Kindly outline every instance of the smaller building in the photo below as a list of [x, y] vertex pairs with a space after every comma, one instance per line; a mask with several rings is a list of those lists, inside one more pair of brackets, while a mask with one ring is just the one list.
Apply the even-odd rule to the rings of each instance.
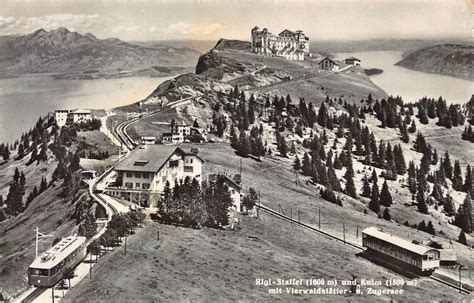
[[162, 139], [163, 143], [167, 143], [172, 144], [181, 143], [185, 142], [187, 137], [191, 134], [191, 126], [187, 124], [183, 121], [181, 122], [177, 122], [173, 119], [170, 124], [170, 132], [162, 134]]
[[318, 61], [318, 65], [320, 69], [328, 71], [338, 71], [339, 69], [339, 68], [338, 64], [334, 61], [326, 57]]
[[446, 246], [435, 241], [429, 240], [426, 244], [426, 246], [439, 250], [440, 254], [440, 265], [445, 266], [452, 266], [458, 264], [457, 256], [453, 246], [451, 243], [450, 247], [444, 247]]
[[350, 57], [344, 60], [345, 64], [352, 65], [356, 65], [360, 66], [361, 62], [361, 60], [357, 58], [353, 57]]
[[66, 125], [68, 121], [68, 115], [70, 111], [68, 110], [56, 110], [55, 113], [55, 122], [58, 127], [61, 127]]
[[74, 110], [56, 110], [55, 113], [55, 122], [58, 127], [62, 127], [66, 125], [67, 124], [80, 123], [89, 121], [92, 119], [91, 115], [91, 111], [86, 109], [78, 109]]
[[140, 140], [141, 144], [155, 144], [156, 142], [156, 137], [152, 136], [142, 136]]
[[79, 123], [86, 122], [91, 120], [91, 111], [86, 109], [75, 109], [77, 110], [73, 110], [69, 113], [68, 118], [69, 119], [71, 123]]

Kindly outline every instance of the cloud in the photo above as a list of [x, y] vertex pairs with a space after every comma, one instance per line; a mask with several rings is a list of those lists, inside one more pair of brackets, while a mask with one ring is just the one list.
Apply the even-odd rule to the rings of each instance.
[[153, 26], [149, 28], [149, 33], [157, 33], [166, 36], [171, 37], [174, 35], [181, 37], [185, 36], [189, 38], [190, 37], [198, 37], [202, 39], [214, 36], [219, 33], [224, 27], [221, 23], [201, 24], [194, 24], [183, 22], [178, 22], [165, 27]]
[[96, 14], [92, 15], [78, 14], [57, 14], [53, 15], [49, 15], [38, 17], [8, 17], [0, 16], [0, 35], [17, 34], [29, 33], [41, 28], [48, 30], [54, 29], [60, 27], [66, 27], [69, 29], [74, 31], [87, 32], [99, 27], [103, 24], [103, 18]]

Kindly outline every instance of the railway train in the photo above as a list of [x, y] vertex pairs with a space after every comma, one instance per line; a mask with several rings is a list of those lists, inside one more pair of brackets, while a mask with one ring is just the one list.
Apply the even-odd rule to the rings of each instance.
[[28, 269], [28, 284], [41, 287], [51, 287], [58, 283], [66, 274], [77, 266], [86, 256], [87, 252], [86, 241], [86, 237], [74, 235], [63, 238], [61, 241], [35, 259]]
[[423, 275], [429, 275], [440, 266], [440, 251], [436, 249], [417, 244], [410, 241], [381, 231], [374, 227], [369, 227], [362, 231], [362, 245], [367, 248], [366, 253], [369, 257], [374, 258], [391, 266], [401, 268], [408, 272]]

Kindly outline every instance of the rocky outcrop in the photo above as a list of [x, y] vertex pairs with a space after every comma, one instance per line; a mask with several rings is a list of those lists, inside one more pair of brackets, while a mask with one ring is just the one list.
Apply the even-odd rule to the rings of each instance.
[[474, 47], [470, 45], [460, 44], [441, 44], [427, 47], [405, 54], [403, 59], [395, 64], [411, 69], [426, 72], [446, 75], [469, 80], [474, 80], [474, 71], [472, 67], [474, 62]]
[[243, 41], [221, 39], [216, 43], [215, 47], [200, 57], [195, 68], [195, 73], [186, 74], [175, 78], [162, 84], [145, 100], [144, 104], [151, 103], [167, 102], [190, 97], [196, 97], [201, 102], [219, 100], [219, 94], [227, 92], [233, 87], [237, 86], [241, 90], [254, 94], [259, 98], [270, 95], [291, 95], [294, 101], [301, 98], [317, 104], [321, 102], [328, 96], [334, 98], [344, 98], [349, 102], [355, 102], [367, 97], [370, 92], [374, 98], [383, 99], [388, 95], [372, 82], [361, 67], [352, 67], [340, 73], [318, 69], [316, 54], [311, 60], [303, 61], [291, 61], [278, 57], [261, 56], [250, 52], [250, 43]]

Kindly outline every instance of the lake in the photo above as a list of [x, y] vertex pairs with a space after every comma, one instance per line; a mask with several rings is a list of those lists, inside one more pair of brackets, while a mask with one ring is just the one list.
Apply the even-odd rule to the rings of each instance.
[[361, 59], [361, 66], [366, 69], [373, 68], [378, 68], [383, 70], [383, 74], [374, 75], [370, 76], [371, 80], [390, 95], [398, 95], [402, 96], [405, 102], [416, 101], [424, 96], [437, 98], [441, 96], [446, 99], [448, 103], [453, 103], [464, 104], [469, 100], [474, 92], [474, 82], [447, 76], [421, 72], [394, 65], [402, 59], [402, 52], [398, 51], [374, 51], [371, 52], [338, 53], [334, 54], [338, 60], [347, 58], [353, 56]]
[[112, 108], [133, 103], [146, 97], [161, 83], [173, 77], [154, 78], [140, 77], [131, 77], [115, 79], [75, 80], [54, 80], [51, 76], [43, 74], [34, 74], [8, 79], [0, 79], [0, 142], [13, 142], [25, 131], [31, 128], [39, 117], [58, 109], [65, 109], [84, 108], [89, 109]]

